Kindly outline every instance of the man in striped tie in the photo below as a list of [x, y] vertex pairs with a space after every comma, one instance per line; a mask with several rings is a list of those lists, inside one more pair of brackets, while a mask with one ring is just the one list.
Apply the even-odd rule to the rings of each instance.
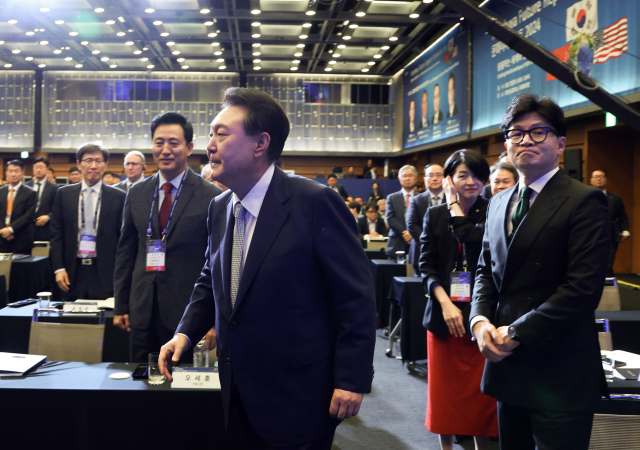
[[33, 224], [37, 202], [36, 194], [32, 188], [23, 184], [24, 164], [21, 160], [11, 160], [6, 164], [5, 173], [8, 184], [0, 188], [0, 222], [5, 225], [0, 231], [0, 253], [6, 253], [31, 254], [34, 239], [33, 234]]

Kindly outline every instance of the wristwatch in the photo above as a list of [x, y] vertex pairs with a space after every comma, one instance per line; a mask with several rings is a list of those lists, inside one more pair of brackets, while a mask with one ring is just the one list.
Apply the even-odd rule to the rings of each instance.
[[448, 209], [450, 212], [452, 205], [456, 204], [460, 204], [459, 203], [456, 199], [456, 201], [451, 202], [446, 205], [448, 205]]
[[516, 332], [516, 330], [514, 326], [509, 326], [508, 329], [508, 334], [509, 338], [516, 341], [521, 342]]

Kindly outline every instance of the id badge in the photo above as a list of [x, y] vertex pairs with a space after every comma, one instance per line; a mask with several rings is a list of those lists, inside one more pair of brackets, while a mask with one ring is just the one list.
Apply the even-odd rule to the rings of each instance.
[[147, 242], [146, 266], [146, 271], [165, 271], [165, 266], [166, 244], [163, 240], [151, 240]]
[[96, 235], [90, 234], [82, 234], [80, 238], [80, 242], [79, 246], [78, 257], [86, 259], [87, 258], [96, 258]]
[[450, 278], [451, 283], [450, 296], [451, 301], [461, 301], [468, 302], [471, 300], [470, 293], [470, 286], [471, 276], [470, 272], [462, 272], [456, 271], [451, 273]]

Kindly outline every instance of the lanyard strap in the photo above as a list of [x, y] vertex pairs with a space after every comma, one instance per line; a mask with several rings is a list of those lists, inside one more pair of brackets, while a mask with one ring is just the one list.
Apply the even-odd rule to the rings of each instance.
[[[96, 235], [97, 226], [97, 222], [98, 212], [101, 201], [102, 193], [102, 188], [99, 193], [98, 199], [95, 208], [94, 212], [93, 229], [93, 234]], [[85, 230], [85, 204], [86, 198], [83, 198], [84, 201], [81, 202], [81, 234], [84, 234]], [[90, 193], [88, 195], [90, 198]]]
[[[187, 175], [186, 171], [185, 171], [181, 181], [177, 190], [175, 198], [173, 200], [171, 210], [164, 229], [162, 232], [162, 238], [163, 242], [166, 239], [174, 211], [177, 204]], [[158, 183], [156, 183], [153, 196], [149, 218], [148, 222], [147, 237], [148, 242], [151, 237], [152, 231], [152, 227], [153, 217], [155, 209], [155, 205], [158, 199], [159, 193], [159, 184], [160, 178], [158, 175]]]
[[[466, 247], [464, 243], [459, 242], [457, 248], [456, 266], [454, 270], [455, 272], [460, 267], [460, 263], [462, 263], [462, 269], [463, 273], [468, 271], [468, 264], [466, 252]], [[460, 261], [460, 256], [462, 256], [462, 261]]]

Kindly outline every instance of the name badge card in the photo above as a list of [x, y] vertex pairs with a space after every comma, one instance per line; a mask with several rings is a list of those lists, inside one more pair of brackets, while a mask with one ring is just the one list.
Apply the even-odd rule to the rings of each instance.
[[160, 240], [151, 240], [147, 242], [147, 259], [146, 257], [147, 264], [146, 271], [165, 271], [166, 242]]
[[82, 258], [96, 258], [96, 235], [90, 234], [82, 234], [80, 239], [80, 243], [79, 247], [78, 256]]
[[196, 368], [192, 367], [183, 367], [174, 367], [172, 372], [173, 380], [171, 384], [171, 388], [209, 389], [219, 390], [221, 387], [217, 368], [211, 367]]
[[468, 302], [471, 300], [470, 293], [470, 284], [471, 276], [470, 272], [462, 272], [456, 271], [451, 273], [450, 280], [451, 281], [450, 298], [453, 301], [463, 301]]

